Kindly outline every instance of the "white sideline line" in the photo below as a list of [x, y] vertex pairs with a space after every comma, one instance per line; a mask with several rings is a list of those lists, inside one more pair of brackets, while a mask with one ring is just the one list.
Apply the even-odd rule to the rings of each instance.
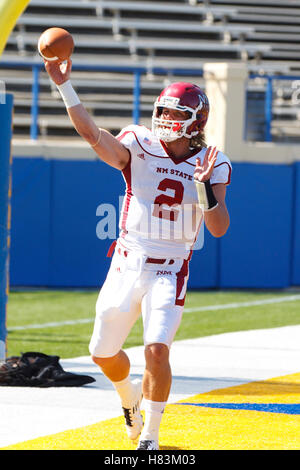
[[[261, 300], [253, 301], [232, 303], [198, 307], [188, 308], [184, 309], [184, 313], [188, 313], [204, 311], [209, 311], [229, 309], [244, 307], [261, 306], [259, 305], [296, 301], [300, 300], [300, 293], [299, 295], [295, 295], [265, 299]], [[68, 320], [60, 322], [54, 322], [39, 324], [32, 324], [20, 326], [16, 326], [8, 328], [8, 332], [17, 331], [31, 329], [40, 329], [68, 325], [81, 324], [90, 323], [94, 322], [94, 318], [90, 319], [86, 319]]]
[[187, 313], [201, 311], [219, 310], [235, 308], [246, 307], [257, 306], [267, 304], [271, 304], [285, 302], [295, 301], [300, 300], [300, 295], [290, 295], [292, 296], [279, 297], [254, 301], [242, 302], [233, 303], [217, 305], [189, 308], [188, 308], [183, 311]]
[[92, 319], [86, 319], [68, 320], [60, 322], [52, 322], [40, 324], [32, 324], [20, 326], [16, 326], [9, 328], [10, 327], [7, 328], [9, 332], [14, 331], [24, 330], [31, 329], [41, 329], [50, 327], [54, 327], [68, 325], [81, 324], [94, 322], [94, 318]]

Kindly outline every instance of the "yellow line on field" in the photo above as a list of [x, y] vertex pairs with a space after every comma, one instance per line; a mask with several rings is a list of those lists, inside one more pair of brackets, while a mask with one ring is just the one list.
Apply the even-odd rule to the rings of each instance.
[[[189, 405], [184, 406], [179, 403], [266, 403], [299, 404], [300, 373], [263, 381], [259, 381], [212, 391], [194, 396], [178, 403], [167, 405], [163, 418], [160, 434], [160, 450], [287, 450], [300, 449], [300, 415], [295, 415], [256, 411], [219, 409]], [[131, 442], [127, 437], [124, 427], [124, 418], [120, 416], [95, 424], [35, 439], [3, 448], [2, 450], [134, 450], [138, 442]]]

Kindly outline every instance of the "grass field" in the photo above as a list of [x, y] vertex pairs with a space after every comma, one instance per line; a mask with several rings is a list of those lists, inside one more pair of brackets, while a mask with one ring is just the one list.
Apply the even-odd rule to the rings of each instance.
[[[97, 291], [89, 291], [37, 290], [10, 292], [7, 313], [7, 355], [18, 355], [23, 352], [34, 351], [58, 355], [62, 358], [68, 358], [89, 355], [88, 346], [90, 338], [92, 332]], [[188, 291], [182, 323], [176, 335], [176, 340], [206, 336], [228, 332], [254, 329], [271, 328], [283, 326], [300, 324], [300, 294], [283, 292], [249, 291]], [[128, 338], [124, 347], [130, 347], [142, 344], [142, 323], [140, 318]], [[289, 301], [280, 302], [284, 298]], [[246, 302], [250, 304], [241, 305]]]

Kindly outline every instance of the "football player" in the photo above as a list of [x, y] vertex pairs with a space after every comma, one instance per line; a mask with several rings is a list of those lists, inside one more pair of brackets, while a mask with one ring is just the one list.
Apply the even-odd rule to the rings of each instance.
[[[203, 223], [214, 237], [222, 237], [226, 232], [230, 222], [225, 200], [226, 186], [230, 183], [231, 165], [229, 158], [215, 148], [205, 146], [204, 130], [209, 114], [209, 103], [206, 95], [197, 85], [184, 82], [173, 83], [165, 88], [155, 102], [151, 129], [138, 125], [129, 125], [115, 137], [106, 130], [99, 129], [82, 104], [70, 81], [71, 65], [70, 59], [66, 64], [45, 61], [46, 70], [58, 88], [64, 101], [70, 118], [77, 132], [88, 142], [103, 161], [122, 172], [126, 185], [125, 196], [120, 218], [120, 231], [118, 239], [113, 247], [114, 251], [110, 268], [97, 300], [95, 324], [89, 347], [92, 358], [111, 382], [119, 395], [125, 418], [128, 435], [133, 440], [139, 437], [138, 450], [159, 450], [159, 426], [169, 395], [172, 377], [169, 359], [170, 348], [182, 316], [189, 272], [189, 263], [200, 228]], [[130, 375], [130, 361], [122, 347], [132, 327], [141, 313], [143, 319], [145, 354], [145, 369], [142, 381], [132, 381]], [[145, 413], [145, 424], [140, 409], [142, 396]]]

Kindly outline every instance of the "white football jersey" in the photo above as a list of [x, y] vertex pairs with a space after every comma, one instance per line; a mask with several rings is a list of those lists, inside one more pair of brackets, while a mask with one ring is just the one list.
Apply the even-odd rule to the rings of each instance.
[[[188, 259], [198, 236], [203, 219], [203, 213], [199, 206], [197, 194], [193, 177], [197, 156], [202, 162], [207, 149], [195, 150], [187, 157], [178, 160], [169, 155], [165, 146], [150, 130], [143, 126], [131, 125], [123, 129], [117, 137], [130, 152], [131, 156], [128, 164], [122, 172], [126, 183], [126, 191], [120, 216], [120, 238], [125, 248], [137, 250], [150, 257], [163, 258], [175, 258]], [[219, 152], [210, 181], [212, 185], [218, 183], [230, 184], [231, 164], [227, 156]]]

